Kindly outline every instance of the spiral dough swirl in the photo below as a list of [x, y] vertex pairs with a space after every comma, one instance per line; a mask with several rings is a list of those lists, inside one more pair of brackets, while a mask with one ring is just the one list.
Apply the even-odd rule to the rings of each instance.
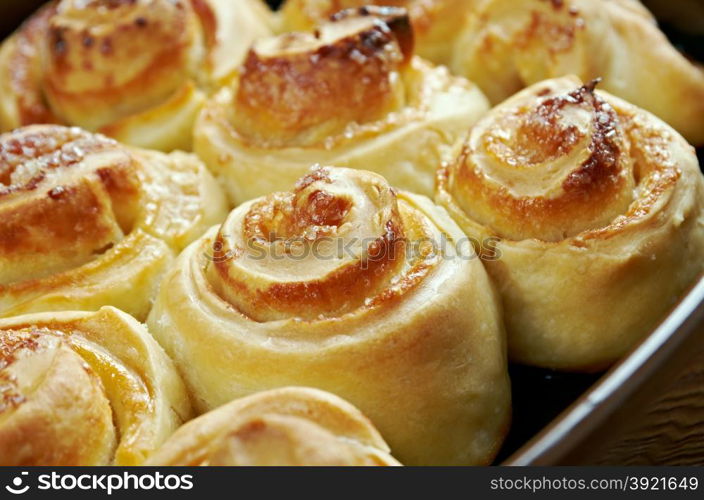
[[[464, 236], [444, 212], [426, 198], [394, 190], [380, 175], [361, 170], [316, 166], [291, 189], [242, 203], [224, 222], [186, 250], [165, 277], [148, 321], [156, 337], [184, 372], [196, 404], [204, 411], [257, 391], [292, 385], [315, 387], [346, 398], [372, 420], [402, 463], [485, 463], [491, 459], [503, 437], [509, 407], [503, 336], [494, 293], [483, 269]], [[413, 414], [412, 424], [403, 415]]]
[[693, 149], [671, 128], [648, 113], [597, 89], [598, 80], [584, 85], [573, 76], [537, 83], [496, 107], [471, 130], [466, 140], [457, 146], [454, 158], [439, 170], [437, 200], [447, 208], [467, 234], [477, 239], [496, 238], [498, 258], [485, 261], [503, 294], [509, 338], [509, 351], [516, 360], [555, 368], [593, 369], [610, 364], [643, 337], [701, 271], [702, 239], [702, 178]]
[[185, 389], [171, 362], [141, 324], [117, 309], [106, 307], [94, 313], [78, 312], [44, 313], [0, 319], [0, 463], [6, 466], [139, 465], [183, 422], [192, 415]]

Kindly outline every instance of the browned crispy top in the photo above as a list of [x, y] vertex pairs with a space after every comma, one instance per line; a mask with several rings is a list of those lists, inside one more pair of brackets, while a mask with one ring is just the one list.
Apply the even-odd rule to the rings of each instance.
[[340, 13], [312, 33], [296, 32], [258, 41], [249, 52], [238, 81], [231, 121], [236, 131], [247, 140], [267, 147], [304, 146], [320, 142], [322, 138], [342, 132], [350, 123], [363, 123], [375, 120], [400, 107], [404, 99], [404, 90], [399, 74], [411, 56], [413, 46], [411, 29], [405, 11], [391, 8], [363, 8]]
[[420, 35], [429, 30], [439, 15], [443, 12], [446, 5], [453, 2], [446, 0], [287, 0], [282, 7], [283, 17], [288, 28], [297, 29], [309, 29], [338, 12], [345, 9], [351, 9], [368, 6], [382, 6], [403, 8], [408, 11], [413, 24], [414, 31]]
[[380, 176], [368, 172], [338, 168], [317, 168], [299, 181], [292, 192], [275, 193], [247, 204], [232, 213], [215, 237], [213, 262], [206, 271], [216, 292], [247, 316], [257, 321], [297, 318], [307, 320], [339, 316], [363, 307], [376, 307], [403, 294], [419, 284], [437, 262], [430, 245], [409, 249], [410, 242], [430, 241], [437, 236], [429, 227], [429, 220], [408, 205], [398, 202], [396, 194]]
[[76, 129], [54, 126], [33, 126], [0, 136], [0, 260], [4, 264], [0, 268], [0, 287], [21, 279], [32, 279], [58, 272], [90, 260], [116, 243], [129, 231], [138, 211], [140, 191], [134, 159], [124, 148], [112, 140]]
[[166, 101], [191, 78], [207, 80], [201, 70], [218, 41], [214, 38], [219, 21], [207, 0], [59, 0], [48, 4], [29, 19], [8, 42], [12, 44], [6, 67], [9, 74], [9, 88], [13, 93], [20, 125], [39, 123], [63, 123], [80, 126], [90, 130], [98, 130], [121, 119], [157, 106]]
[[561, 78], [534, 85], [497, 107], [473, 129], [456, 159], [447, 169], [441, 169], [439, 179], [441, 191], [447, 189], [461, 209], [471, 218], [498, 236], [512, 240], [535, 239], [554, 242], [579, 235], [583, 239], [611, 235], [635, 217], [643, 216], [679, 178], [681, 173], [672, 160], [668, 145], [672, 138], [665, 129], [659, 132], [659, 145], [655, 128], [644, 126], [648, 121], [630, 108], [622, 107], [595, 91], [598, 80], [586, 85], [578, 85], [573, 78]]

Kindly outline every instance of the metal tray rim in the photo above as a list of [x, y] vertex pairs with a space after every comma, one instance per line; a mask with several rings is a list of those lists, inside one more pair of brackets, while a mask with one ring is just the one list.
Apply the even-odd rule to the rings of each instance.
[[704, 276], [698, 281], [658, 327], [625, 357], [613, 367], [597, 382], [536, 435], [508, 458], [502, 465], [556, 465], [570, 452], [586, 441], [597, 427], [607, 421], [626, 399], [657, 374], [658, 370], [669, 360], [673, 352], [704, 326]]

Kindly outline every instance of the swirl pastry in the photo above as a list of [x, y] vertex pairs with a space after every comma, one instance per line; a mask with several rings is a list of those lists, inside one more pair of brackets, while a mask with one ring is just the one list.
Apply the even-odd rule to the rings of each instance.
[[103, 305], [114, 305], [143, 320], [146, 316], [161, 275], [180, 250], [227, 214], [225, 198], [214, 179], [194, 156], [178, 152], [168, 154], [127, 148], [110, 139], [74, 128], [51, 125], [33, 125], [0, 136], [0, 317], [49, 310], [94, 310]]
[[315, 163], [332, 164], [375, 171], [385, 176], [393, 185], [419, 193], [432, 195], [435, 171], [443, 148], [452, 143], [489, 108], [486, 100], [477, 88], [465, 80], [451, 77], [445, 68], [435, 68], [412, 55], [413, 35], [404, 10], [370, 7], [336, 14], [335, 19], [311, 33], [291, 33], [258, 41], [249, 52], [239, 76], [207, 103], [196, 124], [194, 144], [195, 151], [226, 185], [232, 201], [238, 203], [279, 190], [286, 190]]
[[478, 0], [286, 0], [281, 8], [280, 21], [282, 31], [306, 31], [314, 29], [320, 23], [328, 19], [340, 10], [373, 5], [407, 8], [416, 38], [418, 55], [438, 64], [448, 64], [451, 60], [455, 37], [464, 24], [464, 14], [476, 4]]
[[266, 7], [258, 0], [62, 0], [47, 3], [0, 47], [0, 131], [36, 123], [59, 123], [101, 132], [132, 145], [158, 150], [190, 149], [194, 119], [207, 95], [227, 78], [241, 62], [251, 42], [256, 38], [270, 33], [270, 22]]
[[635, 0], [483, 0], [469, 15], [458, 39], [451, 68], [457, 73], [473, 80], [479, 85], [493, 103], [499, 102], [526, 86], [545, 79], [575, 74], [585, 81], [601, 77], [603, 89], [655, 114], [676, 129], [692, 144], [704, 144], [704, 70], [685, 59], [668, 41], [647, 9]]
[[241, 204], [226, 220], [184, 251], [165, 278], [148, 321], [152, 332], [178, 364], [199, 410], [207, 410], [257, 391], [290, 385], [317, 387], [347, 399], [372, 419], [403, 464], [476, 464], [489, 462], [503, 439], [510, 411], [503, 331], [492, 287], [480, 261], [467, 248], [466, 239], [446, 213], [426, 198], [392, 190], [382, 177], [367, 171], [318, 166], [298, 182], [293, 191], [276, 193]]
[[43, 313], [0, 319], [0, 463], [4, 466], [139, 465], [182, 423], [190, 417], [191, 411], [186, 391], [172, 363], [142, 325], [128, 315], [111, 307], [105, 307], [96, 312], [71, 312]]
[[389, 448], [371, 422], [355, 407], [332, 394], [311, 388], [288, 387], [259, 393], [231, 402], [195, 419], [181, 427], [149, 460], [148, 465], [173, 466], [366, 466], [400, 465], [389, 453]]
[[703, 181], [694, 151], [681, 136], [656, 117], [605, 92], [595, 91], [596, 81], [584, 86], [573, 76], [536, 83], [495, 108], [475, 126], [451, 163], [439, 170], [437, 202], [445, 206], [468, 235], [478, 240], [496, 237], [495, 255], [484, 263], [503, 296], [510, 357], [519, 362], [566, 370], [588, 370], [604, 367], [616, 360], [649, 332], [701, 272], [704, 253]]

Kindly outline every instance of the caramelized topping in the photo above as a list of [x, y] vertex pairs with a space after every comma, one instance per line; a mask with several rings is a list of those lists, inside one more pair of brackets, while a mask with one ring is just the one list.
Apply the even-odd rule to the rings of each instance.
[[441, 5], [444, 0], [286, 0], [281, 9], [287, 30], [311, 29], [323, 20], [333, 18], [340, 15], [339, 11], [358, 12], [362, 13], [366, 12], [383, 17], [383, 12], [387, 9], [391, 11], [404, 9], [408, 11], [417, 31], [424, 31], [428, 29], [431, 22], [432, 14], [441, 10]]
[[222, 296], [253, 319], [264, 321], [294, 317], [309, 319], [343, 314], [364, 304], [367, 298], [381, 292], [404, 264], [403, 227], [395, 195], [383, 178], [371, 173], [344, 169], [318, 168], [299, 182], [292, 193], [275, 193], [234, 211], [218, 233], [216, 241], [218, 256], [209, 270], [211, 279]]
[[292, 239], [299, 238], [314, 239], [334, 234], [350, 212], [354, 202], [349, 195], [343, 193], [337, 194], [324, 189], [333, 187], [327, 170], [320, 168], [299, 180], [293, 192], [285, 193], [275, 193], [255, 204], [245, 217], [244, 224], [244, 234], [252, 240], [273, 242], [278, 238]]
[[35, 330], [28, 329], [19, 331], [7, 330], [0, 330], [0, 370], [3, 370], [10, 365], [15, 362], [19, 353], [23, 351], [35, 351], [39, 348], [39, 344], [38, 340], [41, 333]]
[[166, 99], [188, 78], [198, 61], [202, 38], [197, 16], [188, 0], [136, 0], [132, 1], [76, 0], [61, 0], [49, 20], [48, 59], [45, 90], [50, 103], [60, 117], [70, 123], [94, 130], [115, 120], [143, 110]]
[[112, 140], [75, 129], [56, 126], [33, 126], [0, 136], [0, 258], [8, 264], [0, 269], [0, 286], [17, 281], [38, 278], [66, 270], [89, 261], [122, 239], [123, 235], [130, 231], [138, 211], [140, 196], [139, 180], [134, 160], [128, 152]]
[[330, 16], [331, 21], [338, 22], [346, 19], [370, 17], [383, 21], [394, 34], [401, 50], [405, 61], [409, 60], [413, 54], [414, 48], [414, 32], [405, 9], [401, 8], [384, 6], [367, 5], [356, 8], [351, 8], [338, 11]]
[[53, 127], [49, 129], [28, 129], [27, 133], [14, 133], [0, 136], [0, 197], [18, 191], [29, 191], [36, 188], [41, 181], [58, 169], [69, 168], [81, 163], [87, 154], [92, 154], [116, 148], [117, 142], [101, 136], [92, 136], [76, 128]]
[[236, 131], [244, 138], [264, 147], [307, 146], [320, 144], [326, 137], [342, 133], [349, 124], [374, 121], [403, 105], [404, 91], [398, 73], [409, 60], [412, 48], [412, 34], [404, 11], [390, 8], [376, 9], [367, 8], [340, 13], [313, 33], [290, 33], [256, 42], [247, 57], [236, 89], [235, 106], [231, 119]]
[[593, 110], [594, 115], [593, 126], [593, 136], [590, 149], [591, 155], [576, 171], [572, 172], [564, 182], [563, 187], [566, 191], [583, 189], [588, 186], [598, 185], [603, 180], [619, 176], [620, 161], [623, 145], [623, 136], [619, 137], [619, 132], [617, 128], [619, 121], [613, 108], [595, 94], [594, 89], [599, 80], [595, 80], [590, 85], [581, 87], [577, 93], [568, 97], [576, 102], [583, 102], [587, 99]]
[[465, 148], [451, 172], [450, 187], [459, 203], [469, 215], [490, 228], [499, 236], [511, 239], [535, 238], [547, 241], [556, 241], [606, 224], [627, 210], [632, 200], [635, 180], [632, 162], [628, 154], [629, 145], [617, 113], [595, 90], [598, 81], [569, 90], [572, 79], [560, 79], [552, 86], [538, 85], [521, 93], [493, 110], [472, 132]]
[[[45, 376], [54, 369], [53, 364], [58, 352], [68, 348], [63, 339], [63, 333], [45, 328], [28, 327], [18, 329], [0, 330], [0, 413], [16, 409], [22, 404], [28, 401], [34, 391], [41, 388], [37, 387]], [[87, 366], [82, 371], [89, 370], [93, 377], [92, 370]]]

